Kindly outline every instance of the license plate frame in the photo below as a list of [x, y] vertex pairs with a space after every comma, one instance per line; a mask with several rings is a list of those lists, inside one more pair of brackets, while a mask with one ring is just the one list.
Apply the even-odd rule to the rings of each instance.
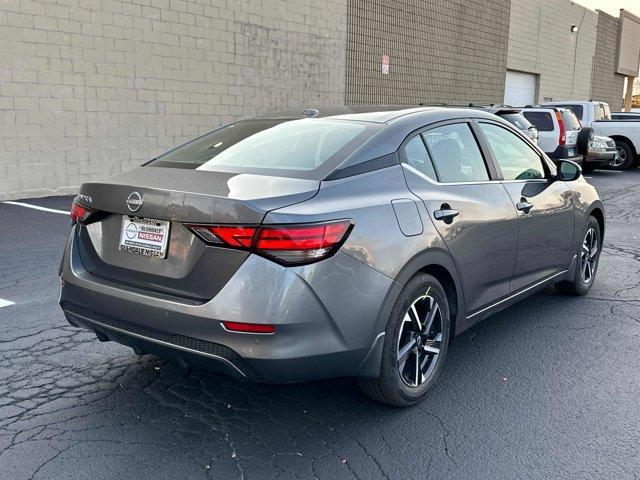
[[171, 227], [171, 222], [162, 220], [123, 215], [120, 233], [119, 251], [154, 258], [164, 259], [167, 255], [168, 245]]

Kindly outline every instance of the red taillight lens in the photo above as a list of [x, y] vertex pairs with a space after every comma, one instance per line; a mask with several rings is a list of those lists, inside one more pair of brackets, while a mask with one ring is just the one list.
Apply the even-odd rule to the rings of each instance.
[[258, 324], [239, 322], [232, 322], [224, 321], [222, 323], [225, 329], [232, 332], [247, 333], [251, 333], [270, 334], [275, 333], [275, 326], [267, 324]]
[[267, 226], [259, 228], [254, 245], [255, 249], [288, 264], [305, 263], [324, 258], [333, 253], [343, 240], [351, 225], [351, 221], [338, 221], [333, 223], [290, 226]]
[[224, 243], [230, 246], [239, 247], [251, 247], [254, 235], [256, 231], [256, 227], [232, 226], [212, 226], [207, 228], [210, 232], [218, 238]]
[[555, 112], [559, 127], [559, 145], [565, 145], [566, 143], [566, 131], [563, 118], [561, 112]]
[[70, 217], [72, 222], [85, 223], [88, 219], [88, 218], [96, 211], [92, 209], [84, 206], [78, 203], [76, 198], [73, 203], [71, 209], [70, 213]]
[[326, 258], [334, 253], [345, 239], [352, 225], [350, 219], [323, 223], [287, 225], [271, 225], [258, 227], [226, 225], [217, 226], [199, 225], [185, 225], [207, 243], [224, 245], [232, 247], [250, 250], [262, 255], [270, 257], [279, 262], [289, 265], [309, 263]]

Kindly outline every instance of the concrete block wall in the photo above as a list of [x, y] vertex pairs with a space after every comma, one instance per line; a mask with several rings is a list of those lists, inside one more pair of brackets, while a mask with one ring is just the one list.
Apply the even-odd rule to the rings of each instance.
[[71, 193], [83, 182], [126, 170], [188, 139], [245, 115], [309, 104], [344, 104], [347, 0], [1, 0], [0, 5], [0, 199]]
[[[354, 104], [380, 103], [415, 104], [419, 102], [438, 103], [498, 102], [503, 100], [509, 21], [510, 0], [361, 0], [349, 0], [347, 56], [347, 103]], [[382, 54], [390, 57], [389, 75], [383, 75], [381, 71]]]
[[[586, 99], [590, 98], [593, 60], [596, 49], [596, 34], [598, 17], [596, 13], [568, 0], [511, 0], [510, 24], [507, 69], [538, 74], [540, 79], [538, 89], [538, 101], [553, 100]], [[578, 26], [578, 32], [571, 32], [571, 25]]]
[[623, 107], [624, 83], [625, 76], [615, 73], [618, 42], [619, 19], [599, 10], [598, 13], [598, 19], [595, 56], [593, 61], [591, 98], [595, 100], [605, 101], [609, 104], [612, 111], [620, 111]]

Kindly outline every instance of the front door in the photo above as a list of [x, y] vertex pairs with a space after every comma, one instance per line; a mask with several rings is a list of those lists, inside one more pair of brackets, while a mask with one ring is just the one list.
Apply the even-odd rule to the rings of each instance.
[[480, 121], [479, 126], [485, 137], [503, 178], [502, 184], [509, 195], [518, 215], [518, 252], [511, 287], [512, 291], [517, 291], [564, 271], [569, 267], [572, 257], [574, 223], [575, 219], [570, 188], [562, 181], [550, 181], [549, 172], [538, 152], [514, 132], [498, 124]]
[[405, 167], [405, 174], [409, 188], [422, 199], [431, 218], [453, 258], [464, 290], [467, 316], [509, 294], [516, 255], [517, 239], [517, 215], [509, 196], [499, 181], [493, 181], [475, 137], [468, 122], [443, 125], [431, 128], [408, 139], [400, 151]]

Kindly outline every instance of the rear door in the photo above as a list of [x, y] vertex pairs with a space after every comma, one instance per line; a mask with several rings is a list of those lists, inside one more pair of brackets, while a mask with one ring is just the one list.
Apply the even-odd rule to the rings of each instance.
[[495, 173], [493, 166], [485, 161], [470, 122], [460, 120], [430, 127], [409, 137], [400, 149], [409, 188], [422, 199], [433, 222], [453, 257], [464, 289], [467, 315], [472, 313], [508, 294], [515, 261], [517, 236], [517, 215], [509, 196], [500, 183], [493, 180]]
[[557, 274], [568, 268], [571, 261], [574, 229], [574, 211], [571, 192], [567, 185], [560, 181], [551, 181], [549, 167], [538, 152], [512, 130], [502, 125], [488, 121], [482, 120], [478, 124], [503, 179], [502, 184], [509, 195], [513, 206], [518, 216], [518, 242], [517, 257], [511, 287], [511, 291], [517, 291]]

